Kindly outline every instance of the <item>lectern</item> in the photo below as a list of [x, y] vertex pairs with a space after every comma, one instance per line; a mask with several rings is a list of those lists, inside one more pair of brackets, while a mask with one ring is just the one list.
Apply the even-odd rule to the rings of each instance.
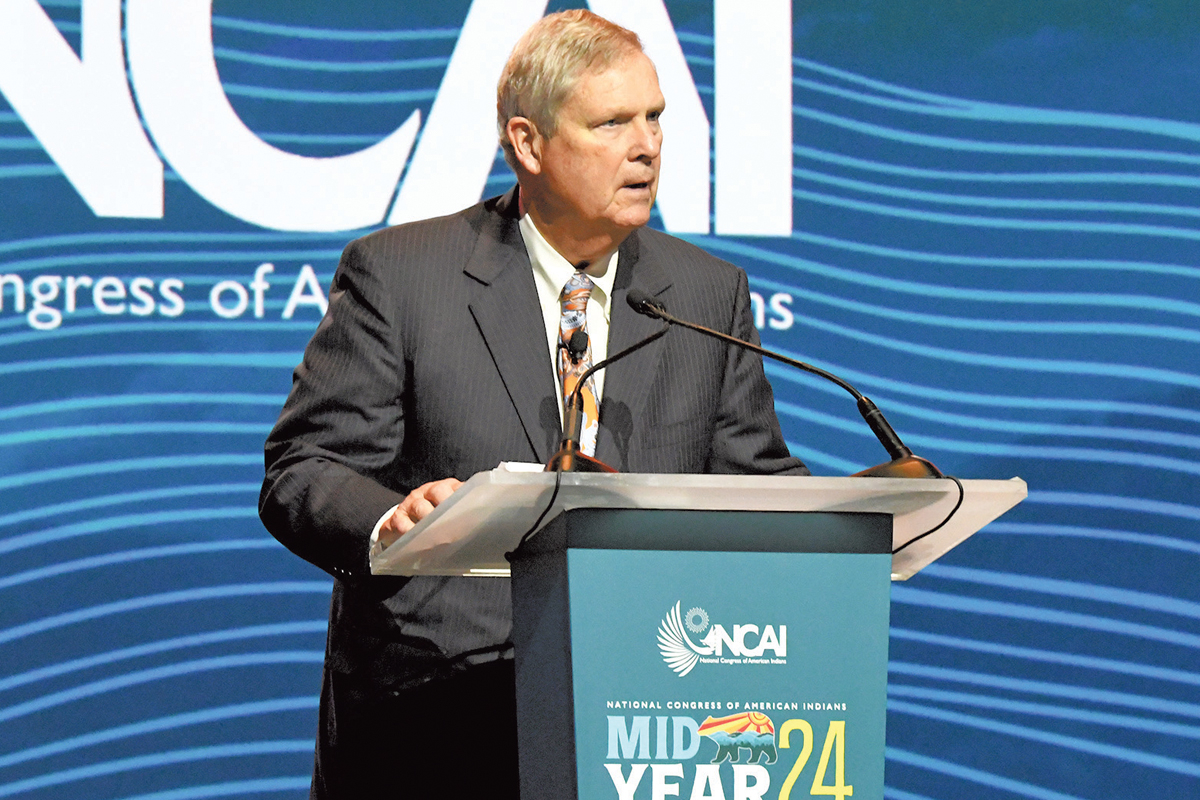
[[[962, 506], [947, 524], [893, 556], [893, 550], [940, 523], [959, 500], [959, 487], [949, 480], [617, 474], [566, 474], [545, 523], [515, 552], [511, 561], [522, 798], [734, 798], [883, 797], [890, 580], [906, 579], [1025, 497], [1024, 481], [963, 481]], [[473, 477], [428, 518], [373, 560], [372, 571], [386, 574], [505, 575], [511, 566], [505, 557], [550, 501], [556, 476], [505, 465]]]

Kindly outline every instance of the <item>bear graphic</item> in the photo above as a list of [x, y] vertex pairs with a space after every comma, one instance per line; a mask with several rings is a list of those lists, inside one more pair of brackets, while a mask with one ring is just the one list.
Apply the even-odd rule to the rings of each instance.
[[734, 763], [739, 763], [741, 749], [746, 748], [751, 751], [746, 763], [758, 763], [765, 754], [767, 764], [773, 764], [777, 759], [774, 724], [766, 714], [751, 711], [718, 718], [708, 717], [699, 728], [699, 734], [707, 737], [719, 747], [713, 763], [720, 763], [727, 759]]

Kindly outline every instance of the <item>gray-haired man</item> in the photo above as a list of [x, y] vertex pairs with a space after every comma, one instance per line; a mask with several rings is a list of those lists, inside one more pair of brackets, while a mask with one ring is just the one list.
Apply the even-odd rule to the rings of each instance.
[[[421, 796], [517, 796], [509, 583], [503, 579], [383, 578], [369, 576], [368, 554], [403, 534], [470, 476], [504, 461], [546, 461], [559, 443], [562, 388], [581, 356], [594, 361], [645, 336], [656, 326], [625, 307], [624, 296], [633, 287], [656, 297], [678, 314], [745, 339], [755, 339], [745, 273], [671, 237], [645, 228], [657, 189], [664, 104], [655, 71], [634, 34], [584, 10], [547, 16], [522, 37], [505, 69], [498, 92], [498, 121], [505, 153], [518, 178], [518, 189], [452, 216], [383, 230], [347, 245], [332, 285], [329, 309], [296, 371], [292, 393], [268, 442], [260, 514], [268, 529], [290, 549], [335, 576], [312, 796], [349, 798]], [[597, 408], [595, 456], [625, 472], [805, 472], [785, 449], [760, 360], [710, 341], [673, 333], [618, 364], [592, 387]], [[587, 354], [565, 353], [559, 340], [567, 317], [589, 332]], [[395, 781], [387, 791], [376, 791], [382, 777]]]

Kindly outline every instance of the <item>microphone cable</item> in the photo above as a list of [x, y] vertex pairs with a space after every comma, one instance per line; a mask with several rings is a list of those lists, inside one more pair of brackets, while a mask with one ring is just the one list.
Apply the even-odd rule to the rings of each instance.
[[952, 475], [943, 475], [943, 478], [953, 481], [958, 486], [958, 500], [947, 516], [938, 524], [926, 531], [912, 538], [892, 551], [892, 555], [899, 553], [914, 543], [928, 536], [944, 527], [956, 514], [964, 501], [965, 491], [963, 484], [958, 478]]
[[561, 459], [555, 471], [555, 480], [553, 490], [548, 502], [532, 525], [524, 533], [514, 548], [504, 554], [505, 559], [511, 564], [516, 553], [524, 546], [526, 542], [538, 529], [545, 517], [553, 507], [560, 490], [562, 476], [563, 474]]

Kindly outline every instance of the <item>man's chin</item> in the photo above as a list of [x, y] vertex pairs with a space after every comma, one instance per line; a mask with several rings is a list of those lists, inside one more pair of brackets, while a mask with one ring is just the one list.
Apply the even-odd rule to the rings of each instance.
[[641, 205], [625, 209], [614, 219], [614, 223], [621, 228], [630, 231], [641, 227], [647, 224], [650, 219], [650, 203], [643, 206]]

